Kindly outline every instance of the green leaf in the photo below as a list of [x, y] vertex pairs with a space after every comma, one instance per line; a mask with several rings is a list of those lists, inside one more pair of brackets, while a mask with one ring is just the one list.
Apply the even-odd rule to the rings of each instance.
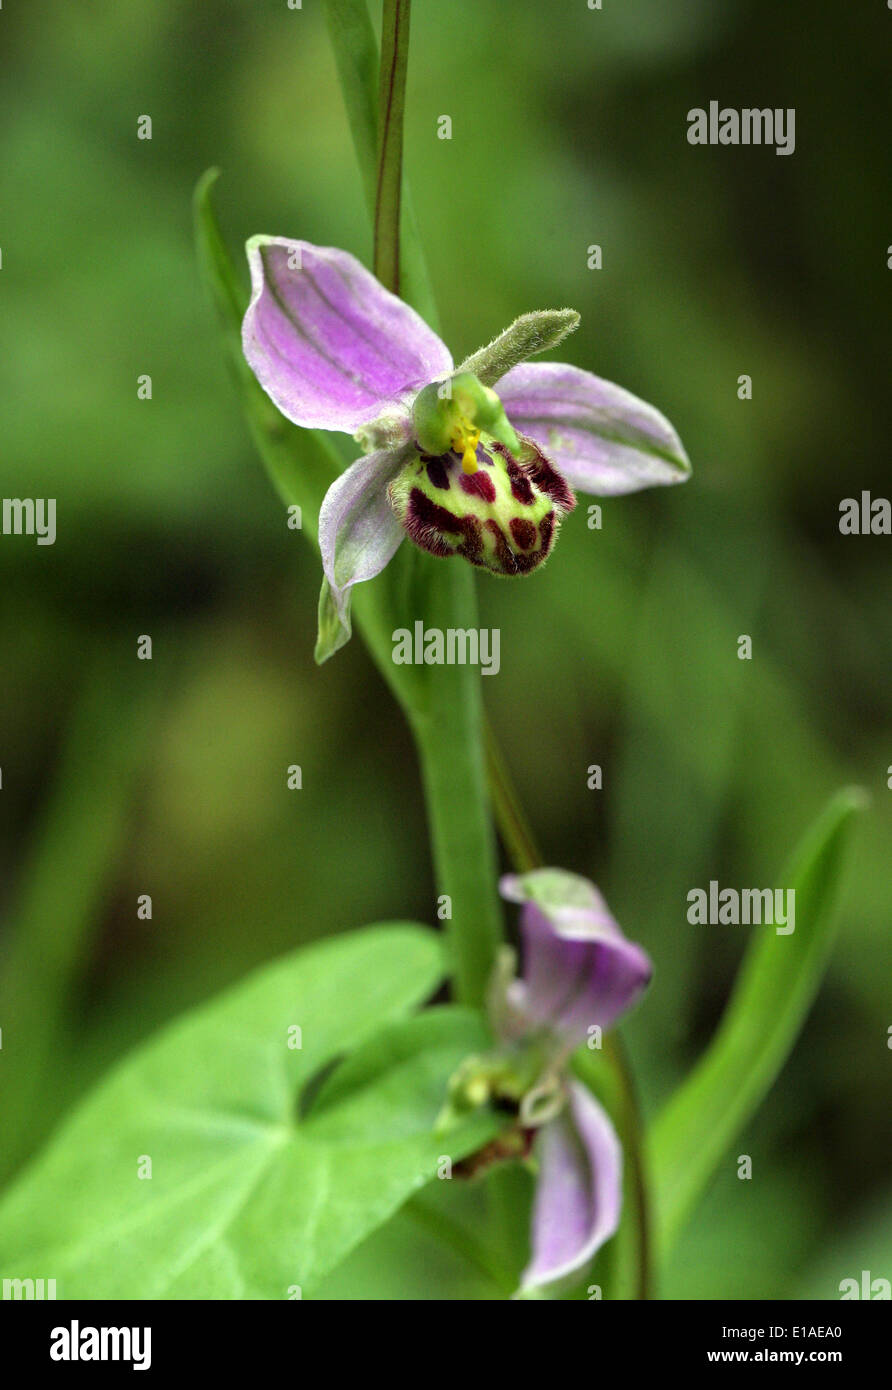
[[[290, 954], [177, 1022], [122, 1063], [85, 1101], [0, 1204], [0, 1273], [9, 1278], [44, 1270], [65, 1298], [287, 1298], [293, 1285], [309, 1288], [434, 1175], [441, 1152], [458, 1157], [487, 1141], [493, 1121], [486, 1119], [445, 1136], [430, 1132], [449, 1075], [477, 1034], [462, 1019], [420, 1021], [417, 1033], [388, 1032], [381, 1046], [370, 1040], [375, 1030], [407, 1013], [435, 987], [442, 968], [438, 938], [426, 928], [400, 924], [373, 927]], [[366, 1046], [339, 1070], [302, 1115], [301, 1098], [312, 1091], [315, 1077], [345, 1052]], [[294, 1026], [301, 1028], [300, 1049], [288, 1045]], [[138, 1175], [148, 1158], [152, 1177]]]
[[795, 891], [795, 932], [782, 936], [766, 928], [751, 942], [717, 1033], [703, 1057], [657, 1119], [651, 1135], [650, 1146], [660, 1247], [665, 1254], [729, 1146], [752, 1116], [778, 1074], [795, 1041], [822, 978], [833, 937], [834, 917], [844, 859], [855, 813], [864, 806], [864, 794], [856, 789], [839, 792], [805, 836], [780, 882]]
[[369, 213], [374, 216], [377, 182], [377, 119], [379, 64], [378, 48], [366, 0], [326, 0], [326, 19], [351, 133], [363, 182]]
[[[316, 1134], [329, 1137], [345, 1133], [353, 1136], [380, 1132], [380, 1119], [377, 1110], [389, 1093], [394, 1097], [394, 1113], [400, 1096], [406, 1089], [405, 1078], [410, 1073], [417, 1096], [427, 1091], [422, 1110], [436, 1118], [445, 1100], [445, 1083], [466, 1057], [492, 1047], [492, 1039], [480, 1012], [452, 1005], [428, 1009], [419, 1015], [383, 1026], [374, 1036], [369, 1046], [354, 1051], [323, 1083], [313, 1101], [310, 1116]], [[439, 1135], [439, 1143], [449, 1151], [449, 1132]]]
[[[447, 1005], [383, 1028], [368, 1046], [355, 1052], [324, 1084], [312, 1106], [317, 1132], [334, 1138], [346, 1129], [357, 1135], [381, 1125], [377, 1110], [388, 1094], [394, 1097], [411, 1084], [424, 1099], [425, 1116], [441, 1108], [446, 1092], [445, 1081], [467, 1056], [492, 1048], [492, 1037], [480, 1012]], [[435, 1242], [437, 1266], [447, 1259], [447, 1251], [464, 1262], [469, 1260], [489, 1285], [484, 1296], [510, 1296], [519, 1282], [507, 1272], [486, 1228], [481, 1192], [483, 1184], [454, 1181], [434, 1181], [404, 1207], [385, 1231], [371, 1237], [370, 1251], [350, 1260], [341, 1280], [342, 1266], [324, 1282], [324, 1297], [347, 1297], [360, 1279], [366, 1287], [358, 1296], [368, 1296], [371, 1288], [381, 1298], [380, 1269], [374, 1274], [380, 1252], [399, 1249], [404, 1282], [406, 1261], [410, 1268], [417, 1262], [419, 1242]], [[511, 1119], [481, 1113], [473, 1118], [474, 1149], [490, 1141]], [[465, 1137], [468, 1123], [465, 1119], [460, 1128], [437, 1135], [441, 1155], [457, 1158], [455, 1138], [461, 1136], [465, 1153], [472, 1150]], [[417, 1268], [409, 1278], [414, 1280], [414, 1297], [443, 1297], [442, 1287], [419, 1281]], [[470, 1202], [474, 1215], [469, 1229], [463, 1217]], [[387, 1276], [399, 1282], [400, 1270]]]
[[532, 356], [554, 348], [579, 326], [580, 314], [570, 309], [529, 312], [521, 316], [486, 346], [482, 347], [463, 362], [457, 371], [474, 373], [484, 385], [492, 387], [512, 368]]

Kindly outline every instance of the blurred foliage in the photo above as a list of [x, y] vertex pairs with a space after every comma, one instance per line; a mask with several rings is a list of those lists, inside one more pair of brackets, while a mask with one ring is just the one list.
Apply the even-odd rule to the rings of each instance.
[[[886, 13], [879, 5], [823, 10], [805, 1], [624, 0], [593, 13], [580, 1], [434, 5], [414, 10], [405, 154], [446, 338], [458, 360], [525, 309], [572, 304], [584, 317], [565, 354], [656, 403], [681, 431], [696, 471], [687, 487], [604, 502], [602, 530], [587, 529], [585, 504], [568, 520], [548, 570], [525, 583], [478, 582], [484, 622], [502, 628], [502, 671], [483, 691], [549, 859], [598, 880], [627, 931], [645, 944], [658, 966], [650, 996], [626, 1030], [649, 1112], [665, 1098], [712, 1032], [743, 950], [740, 928], [689, 928], [684, 895], [695, 885], [769, 885], [780, 861], [835, 787], [858, 781], [871, 791], [828, 979], [791, 1062], [740, 1146], [754, 1157], [753, 1181], [739, 1183], [732, 1154], [676, 1252], [662, 1291], [679, 1297], [837, 1296], [838, 1281], [865, 1268], [890, 1278], [889, 935], [889, 538], [839, 536], [838, 502], [865, 489], [888, 496], [888, 184]], [[239, 418], [192, 255], [190, 193], [206, 165], [222, 166], [218, 200], [234, 243], [255, 232], [286, 233], [370, 256], [370, 232], [320, 5], [247, 0], [95, 0], [87, 7], [38, 0], [1, 12], [7, 79], [0, 93], [0, 398], [3, 402], [2, 495], [57, 498], [57, 544], [0, 536], [2, 765], [0, 934], [12, 939], [38, 863], [59, 931], [77, 932], [64, 999], [25, 970], [5, 982], [32, 1023], [52, 997], [33, 1139], [123, 1050], [177, 1011], [294, 944], [377, 918], [435, 916], [423, 807], [409, 735], [358, 641], [320, 671], [312, 661], [319, 568], [269, 489]], [[86, 685], [106, 681], [108, 725], [142, 724], [130, 669], [141, 632], [154, 636], [153, 664], [141, 672], [163, 690], [109, 846], [90, 845], [86, 887], [65, 844], [49, 859], [65, 767], [77, 766]], [[796, 107], [797, 152], [688, 147], [685, 112], [710, 101]], [[604, 766], [604, 791], [586, 790], [588, 764]], [[737, 634], [753, 635], [754, 660], [737, 661]], [[302, 764], [303, 791], [286, 790], [285, 768]], [[152, 893], [152, 922], [136, 920], [138, 894]], [[737, 400], [739, 374], [753, 375], [753, 401]], [[153, 400], [137, 400], [138, 374], [152, 374]], [[98, 737], [94, 778], [116, 743]], [[604, 269], [587, 270], [589, 244], [603, 246]], [[83, 778], [80, 814], [94, 815], [94, 792]], [[153, 116], [153, 140], [135, 138], [140, 114]], [[442, 113], [453, 116], [453, 140], [435, 138]]]

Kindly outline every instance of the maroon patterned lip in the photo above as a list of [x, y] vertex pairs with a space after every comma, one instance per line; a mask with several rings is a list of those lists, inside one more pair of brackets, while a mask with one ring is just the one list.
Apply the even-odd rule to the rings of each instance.
[[526, 574], [536, 567], [545, 557], [545, 552], [537, 551], [531, 554], [519, 554], [512, 549], [498, 523], [491, 518], [484, 525], [493, 537], [497, 562], [497, 571], [508, 576]]
[[431, 500], [418, 487], [413, 487], [409, 496], [405, 525], [411, 539], [422, 548], [437, 556], [445, 557], [452, 553], [452, 549], [443, 538], [442, 532], [453, 533], [460, 531], [460, 525], [451, 512]]
[[535, 499], [532, 484], [522, 467], [509, 456], [506, 469], [510, 484], [512, 495], [514, 499], [523, 505], [532, 505]]
[[[554, 532], [555, 513], [551, 511], [540, 523], [538, 529], [531, 521], [515, 518], [510, 523], [511, 537], [518, 549], [513, 549], [497, 520], [489, 519], [482, 525], [474, 515], [458, 516], [432, 500], [420, 488], [412, 487], [409, 496], [405, 525], [410, 538], [423, 549], [442, 559], [457, 553], [477, 566], [510, 576], [527, 574], [548, 556]], [[487, 559], [483, 543], [483, 530], [491, 537], [493, 556]], [[450, 545], [446, 536], [455, 537], [457, 544]], [[538, 549], [534, 549], [540, 536], [543, 542]]]
[[480, 524], [477, 518], [469, 515], [465, 520], [465, 536], [457, 552], [473, 563], [480, 565], [485, 563], [483, 559], [483, 545]]
[[477, 496], [483, 501], [491, 504], [496, 501], [496, 489], [492, 479], [479, 468], [474, 474], [466, 474], [462, 472], [459, 478], [460, 487], [468, 496]]
[[438, 489], [449, 491], [450, 483], [446, 463], [442, 457], [437, 457], [422, 455], [422, 461], [426, 464], [428, 476], [432, 485]]
[[522, 463], [518, 462], [506, 447], [497, 441], [493, 441], [492, 447], [504, 458], [513, 498], [523, 505], [532, 505], [535, 499], [534, 488], [549, 497], [562, 512], [571, 512], [576, 506], [575, 495], [564, 478], [551, 464], [533, 440], [526, 436], [521, 436], [521, 442], [526, 452], [532, 456]]
[[[413, 487], [410, 493], [405, 525], [411, 539], [422, 548], [439, 557], [443, 558], [457, 552], [472, 560], [480, 554], [482, 547], [479, 523], [474, 516], [456, 516], [448, 509], [434, 502], [417, 487]], [[444, 533], [461, 537], [460, 543], [454, 548], [444, 540]]]
[[[575, 506], [575, 497], [566, 482], [532, 441], [523, 438], [524, 460], [520, 463], [506, 447], [493, 440], [492, 447], [478, 448], [478, 464], [492, 468], [496, 454], [499, 467], [504, 467], [514, 501], [519, 508], [533, 507], [546, 497], [555, 505], [538, 523], [529, 516], [489, 517], [485, 520], [464, 509], [463, 498], [476, 498], [495, 508], [500, 496], [491, 473], [480, 466], [474, 474], [465, 474], [454, 451], [438, 457], [420, 451], [420, 470], [400, 507], [401, 519], [412, 542], [441, 559], [458, 554], [476, 566], [507, 576], [525, 575], [543, 563], [552, 549], [561, 513]], [[429, 495], [428, 485], [442, 494], [442, 502]]]
[[536, 488], [547, 495], [561, 511], [570, 512], [576, 507], [576, 499], [574, 493], [564, 478], [552, 465], [532, 441], [524, 441], [532, 446], [535, 451], [535, 459], [525, 464], [528, 474]]
[[531, 550], [536, 544], [539, 538], [539, 534], [536, 525], [530, 520], [518, 518], [512, 518], [510, 522], [510, 532], [515, 543], [521, 550]]

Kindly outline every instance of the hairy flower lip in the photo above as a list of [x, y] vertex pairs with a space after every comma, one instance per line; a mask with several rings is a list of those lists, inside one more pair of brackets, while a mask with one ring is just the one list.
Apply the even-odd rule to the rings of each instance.
[[[685, 480], [691, 469], [678, 436], [663, 415], [628, 392], [577, 367], [525, 360], [556, 345], [579, 324], [579, 315], [568, 309], [527, 313], [456, 369], [448, 349], [416, 312], [386, 289], [348, 252], [284, 237], [254, 236], [246, 243], [253, 290], [243, 324], [243, 349], [252, 371], [280, 411], [297, 426], [345, 432], [357, 437], [365, 453], [331, 485], [320, 512], [319, 533], [325, 579], [320, 600], [320, 634], [316, 658], [323, 661], [349, 639], [351, 586], [373, 577], [389, 562], [404, 534], [388, 503], [388, 488], [404, 462], [404, 452], [414, 435], [412, 409], [421, 392], [456, 375], [472, 374], [485, 392], [496, 386], [506, 422], [502, 440], [513, 445], [516, 435], [529, 437], [572, 497], [573, 488], [596, 495], [614, 495]], [[469, 466], [473, 467], [473, 433], [466, 429], [460, 436]]]
[[469, 472], [456, 452], [410, 454], [388, 487], [388, 499], [399, 521], [415, 544], [440, 559], [460, 556], [476, 566], [503, 576], [525, 575], [544, 564], [552, 550], [563, 514], [575, 507], [575, 498], [563, 479], [549, 465], [534, 442], [520, 437], [517, 457], [501, 443], [484, 435], [476, 445], [474, 472]]

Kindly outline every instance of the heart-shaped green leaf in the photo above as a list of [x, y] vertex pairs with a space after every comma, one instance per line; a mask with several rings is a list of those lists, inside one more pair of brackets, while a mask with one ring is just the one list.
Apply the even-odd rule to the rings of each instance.
[[[446, 1136], [431, 1133], [448, 1077], [463, 1055], [477, 1046], [479, 1026], [457, 1010], [454, 1019], [416, 1020], [417, 1033], [385, 1033], [378, 1047], [374, 1031], [403, 1017], [430, 993], [442, 973], [439, 941], [431, 931], [407, 924], [374, 927], [303, 949], [255, 973], [246, 982], [177, 1021], [122, 1063], [78, 1109], [0, 1204], [0, 1276], [56, 1278], [59, 1298], [283, 1298], [308, 1289], [436, 1173], [439, 1156], [460, 1157], [491, 1138], [492, 1121], [485, 1118]], [[347, 1052], [353, 1056], [313, 1093], [320, 1073]]]

